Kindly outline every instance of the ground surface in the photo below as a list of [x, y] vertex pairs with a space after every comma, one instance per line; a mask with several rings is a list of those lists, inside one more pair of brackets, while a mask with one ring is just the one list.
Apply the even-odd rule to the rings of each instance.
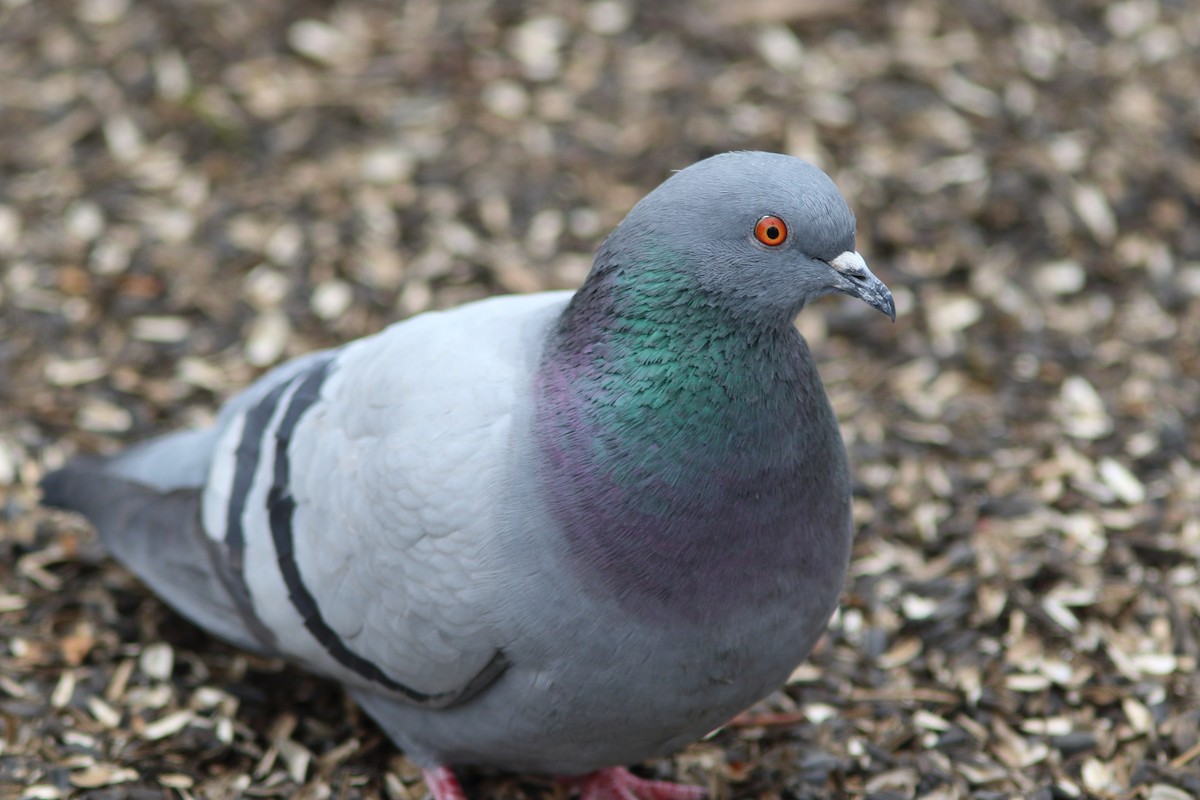
[[[858, 304], [829, 301], [802, 314], [854, 461], [860, 536], [842, 610], [819, 650], [788, 686], [711, 739], [645, 771], [709, 786], [715, 798], [1193, 797], [1200, 794], [1200, 465], [1200, 5], [1192, 2], [743, 0], [737, 3], [467, 0], [457, 3], [0, 0], [0, 797], [422, 798], [419, 775], [333, 686], [230, 649], [179, 620], [103, 554], [80, 521], [35, 510], [38, 475], [75, 452], [109, 449], [155, 431], [206, 421], [219, 401], [279, 359], [361, 335], [408, 314], [498, 292], [576, 286], [600, 237], [668, 171], [720, 150], [755, 147], [807, 155], [834, 175], [859, 215], [859, 251], [896, 292], [896, 325]], [[475, 775], [475, 797], [550, 798], [559, 790], [531, 779]]]

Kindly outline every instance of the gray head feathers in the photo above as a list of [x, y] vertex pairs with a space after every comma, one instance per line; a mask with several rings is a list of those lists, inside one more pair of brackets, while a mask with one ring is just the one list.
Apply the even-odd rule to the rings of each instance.
[[[730, 306], [742, 315], [785, 325], [808, 303], [829, 293], [842, 292], [858, 296], [888, 314], [891, 294], [868, 272], [856, 283], [831, 263], [844, 254], [855, 252], [855, 217], [832, 180], [818, 168], [799, 158], [762, 152], [736, 152], [713, 156], [676, 173], [636, 205], [601, 248], [595, 265], [599, 275], [614, 269], [661, 272], [667, 269], [687, 278], [691, 288], [699, 289], [699, 297]], [[774, 239], [757, 237], [756, 226], [763, 219], [777, 220]]]

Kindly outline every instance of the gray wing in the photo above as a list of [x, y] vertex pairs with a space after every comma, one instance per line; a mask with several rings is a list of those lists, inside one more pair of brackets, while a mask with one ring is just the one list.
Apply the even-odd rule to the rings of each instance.
[[276, 388], [333, 357], [333, 352], [312, 353], [274, 369], [226, 405], [214, 427], [173, 433], [151, 439], [112, 457], [83, 457], [43, 477], [43, 505], [80, 512], [93, 523], [108, 551], [136, 574], [167, 603], [189, 619], [231, 643], [261, 653], [274, 653], [275, 636], [259, 622], [224, 546], [205, 535], [201, 520], [201, 493], [210, 470], [215, 445], [230, 421]]
[[[73, 465], [46, 478], [48, 503], [83, 511], [96, 523], [109, 547], [168, 602], [208, 629], [244, 647], [275, 651], [347, 684], [425, 707], [441, 708], [461, 702], [493, 681], [506, 669], [498, 610], [494, 514], [503, 475], [513, 408], [529, 376], [542, 331], [568, 298], [563, 293], [536, 297], [506, 298], [416, 318], [335, 352], [317, 354], [279, 368], [226, 406], [213, 430], [164, 436], [107, 462]], [[139, 512], [105, 512], [103, 497], [124, 496]], [[191, 519], [185, 530], [175, 519]]]

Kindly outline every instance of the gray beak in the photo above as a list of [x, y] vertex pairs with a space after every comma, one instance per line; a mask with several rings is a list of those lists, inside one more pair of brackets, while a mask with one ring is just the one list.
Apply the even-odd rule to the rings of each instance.
[[837, 274], [834, 287], [838, 291], [859, 298], [869, 305], [887, 315], [895, 322], [895, 306], [892, 294], [885, 284], [870, 272], [863, 258], [855, 251], [845, 251], [828, 263]]

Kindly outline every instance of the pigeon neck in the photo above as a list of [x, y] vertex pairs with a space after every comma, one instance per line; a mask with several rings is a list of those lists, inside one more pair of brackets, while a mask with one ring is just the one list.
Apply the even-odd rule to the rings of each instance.
[[[765, 602], [804, 577], [800, 564], [822, 550], [811, 539], [832, 530], [844, 539], [846, 497], [808, 497], [808, 485], [825, 485], [832, 469], [838, 486], [848, 486], [842, 445], [826, 398], [802, 340], [791, 326], [778, 329], [737, 318], [717, 303], [708, 303], [680, 273], [639, 271], [635, 281], [615, 271], [592, 276], [571, 302], [553, 332], [537, 376], [537, 441], [551, 508], [564, 535], [569, 557], [585, 581], [612, 593], [635, 612], [676, 620], [682, 616], [709, 623], [730, 608], [729, 603]], [[832, 575], [845, 564], [828, 564]], [[808, 477], [823, 471], [821, 482]]]

